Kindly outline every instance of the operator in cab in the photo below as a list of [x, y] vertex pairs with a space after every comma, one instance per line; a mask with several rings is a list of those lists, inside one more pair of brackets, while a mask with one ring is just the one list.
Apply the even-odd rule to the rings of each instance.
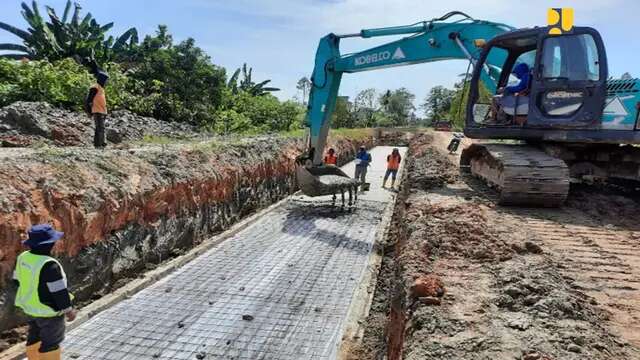
[[337, 166], [337, 157], [335, 154], [335, 150], [332, 148], [330, 148], [324, 158], [324, 164], [327, 165]]
[[516, 108], [529, 100], [526, 96], [518, 97], [522, 94], [527, 92], [529, 88], [531, 77], [529, 66], [525, 63], [519, 63], [513, 69], [512, 74], [519, 80], [517, 84], [512, 85], [498, 89], [497, 92], [498, 95], [494, 97], [493, 114], [497, 123], [502, 123], [506, 121], [507, 115], [513, 115], [517, 113]]

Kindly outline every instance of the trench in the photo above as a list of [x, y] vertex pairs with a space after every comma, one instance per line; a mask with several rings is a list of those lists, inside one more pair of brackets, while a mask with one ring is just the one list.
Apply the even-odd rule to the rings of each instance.
[[[273, 142], [260, 157], [248, 158], [243, 147], [234, 145], [223, 153], [193, 154], [195, 168], [189, 168], [191, 163], [179, 164], [185, 160], [182, 153], [162, 153], [167, 157], [176, 157], [174, 168], [168, 168], [154, 156], [146, 155], [150, 160], [141, 156], [134, 160], [137, 166], [144, 166], [160, 173], [157, 178], [167, 175], [166, 185], [153, 187], [132, 197], [117, 198], [123, 193], [117, 189], [112, 193], [101, 192], [105, 205], [90, 213], [79, 206], [77, 201], [66, 200], [54, 187], [39, 190], [47, 200], [38, 204], [38, 212], [28, 209], [32, 215], [24, 218], [33, 222], [43, 220], [37, 216], [60, 217], [67, 228], [61, 229], [72, 237], [56, 255], [64, 266], [78, 305], [85, 305], [110, 293], [144, 273], [175, 257], [179, 256], [246, 217], [296, 192], [294, 157], [302, 147], [301, 142], [294, 141], [284, 142]], [[5, 280], [0, 289], [0, 351], [24, 339], [24, 334], [18, 327], [26, 320], [13, 309], [15, 286], [6, 278], [10, 271], [0, 271]], [[374, 144], [371, 137], [356, 139], [333, 139], [330, 144], [340, 153], [339, 166], [351, 160], [360, 144], [371, 148]], [[86, 244], [87, 234], [97, 228], [90, 221], [95, 219], [122, 220], [123, 225], [115, 225], [100, 238], [96, 232], [94, 243]], [[18, 224], [14, 221], [5, 221], [14, 228], [0, 230], [13, 236], [4, 238], [3, 248], [14, 249], [8, 244], [19, 243]], [[131, 173], [109, 173], [109, 185], [120, 184], [131, 177]], [[0, 258], [0, 270], [13, 268], [11, 253], [4, 252]], [[186, 177], [178, 180], [172, 173], [179, 166], [185, 167]], [[212, 162], [221, 166], [213, 172], [207, 169], [207, 156], [213, 157]], [[237, 156], [244, 157], [241, 166], [232, 166], [227, 160]], [[30, 160], [34, 165], [25, 162], [19, 166], [42, 166], [39, 159]], [[100, 154], [90, 161], [109, 163]], [[61, 159], [65, 166], [76, 165], [75, 160]], [[101, 222], [98, 228], [105, 229], [108, 224]], [[29, 199], [30, 204], [35, 207], [35, 199]], [[278, 154], [278, 148], [285, 153]]]
[[[402, 257], [404, 248], [407, 243], [410, 234], [405, 219], [405, 214], [407, 206], [407, 200], [411, 185], [411, 177], [410, 172], [406, 169], [412, 169], [415, 160], [412, 147], [410, 145], [407, 155], [406, 165], [401, 178], [401, 183], [391, 225], [390, 235], [394, 237], [388, 249], [392, 251], [385, 259], [391, 262], [392, 273], [390, 275], [393, 286], [389, 289], [391, 293], [389, 297], [389, 308], [388, 323], [386, 329], [386, 358], [390, 360], [398, 360], [402, 359], [406, 328], [408, 317], [407, 300], [408, 298], [407, 287], [403, 279], [402, 270]], [[389, 265], [382, 268], [385, 269], [389, 268]]]
[[440, 188], [457, 176], [457, 170], [453, 171], [448, 160], [430, 147], [435, 145], [432, 136], [428, 134], [419, 134], [408, 139], [408, 148], [405, 165], [401, 172], [402, 179], [387, 235], [382, 242], [382, 259], [376, 280], [373, 299], [368, 317], [364, 320], [365, 330], [359, 345], [354, 345], [347, 357], [349, 359], [380, 359], [399, 360], [403, 358], [414, 309], [420, 303], [411, 296], [413, 280], [407, 273], [408, 261], [412, 261], [415, 242], [411, 237], [414, 230], [408, 216], [408, 210], [412, 208], [409, 197], [416, 190], [426, 190]]

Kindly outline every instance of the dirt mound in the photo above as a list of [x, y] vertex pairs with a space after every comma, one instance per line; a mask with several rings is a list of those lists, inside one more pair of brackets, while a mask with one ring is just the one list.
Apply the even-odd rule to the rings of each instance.
[[[45, 144], [59, 146], [88, 146], [92, 144], [93, 138], [93, 120], [84, 114], [56, 108], [46, 103], [36, 102], [17, 102], [0, 109], [0, 147], [23, 147], [38, 144]], [[199, 129], [189, 125], [159, 121], [153, 118], [143, 117], [124, 110], [119, 110], [109, 114], [106, 124], [106, 133], [107, 141], [115, 144], [123, 142], [142, 139], [145, 135], [178, 138], [189, 138], [196, 137]]]
[[440, 187], [448, 183], [452, 183], [457, 180], [459, 173], [457, 169], [451, 161], [451, 160], [443, 156], [430, 145], [433, 139], [433, 135], [427, 133], [418, 135], [413, 138], [410, 156], [416, 159], [420, 159], [420, 161], [409, 161], [407, 168], [408, 179], [411, 189], [418, 189], [425, 190], [436, 187]]
[[[427, 359], [506, 359], [541, 360], [578, 359], [639, 359], [640, 352], [607, 326], [609, 312], [597, 306], [597, 301], [585, 292], [579, 283], [563, 270], [567, 265], [550, 248], [528, 221], [551, 222], [549, 211], [538, 211], [498, 207], [487, 189], [478, 192], [479, 183], [458, 175], [457, 166], [448, 160], [446, 155], [434, 148], [429, 135], [414, 138], [411, 146], [407, 177], [389, 235], [372, 307], [361, 347], [355, 350], [352, 358]], [[416, 297], [411, 295], [417, 281], [427, 290], [443, 289], [443, 297]], [[620, 206], [628, 208], [628, 200], [619, 199]], [[608, 202], [603, 199], [601, 204], [604, 208]], [[573, 208], [569, 214], [578, 214]]]
[[574, 185], [571, 190], [571, 194], [567, 201], [567, 207], [578, 209], [590, 215], [593, 219], [614, 225], [636, 230], [640, 230], [640, 226], [636, 219], [638, 213], [640, 213], [640, 203], [638, 200], [637, 192], [627, 195], [613, 189], [604, 187], [597, 187], [581, 185]]

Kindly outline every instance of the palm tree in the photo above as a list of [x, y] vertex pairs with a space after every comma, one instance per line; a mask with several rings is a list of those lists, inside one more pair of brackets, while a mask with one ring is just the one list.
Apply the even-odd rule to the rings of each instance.
[[80, 12], [82, 8], [77, 3], [73, 4], [68, 0], [61, 18], [56, 13], [54, 9], [49, 6], [45, 6], [49, 22], [41, 15], [37, 2], [33, 0], [30, 8], [25, 2], [21, 4], [23, 17], [30, 26], [28, 30], [22, 30], [0, 21], [0, 28], [17, 36], [22, 40], [22, 44], [0, 44], [0, 50], [14, 51], [15, 53], [1, 54], [0, 57], [17, 59], [22, 58], [53, 61], [70, 57], [85, 59], [96, 59], [100, 61], [108, 61], [131, 50], [138, 42], [138, 34], [136, 28], [131, 28], [117, 38], [110, 36], [105, 40], [106, 33], [113, 27], [113, 22], [100, 26], [89, 12], [81, 19]]

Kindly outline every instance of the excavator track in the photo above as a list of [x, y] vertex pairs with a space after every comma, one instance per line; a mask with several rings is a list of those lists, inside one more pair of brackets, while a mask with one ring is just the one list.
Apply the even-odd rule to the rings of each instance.
[[547, 154], [543, 151], [531, 146], [523, 145], [493, 144], [472, 144], [461, 153], [461, 166], [470, 170], [472, 174], [483, 179], [492, 186], [496, 187], [500, 191], [499, 204], [508, 205], [551, 207], [557, 207], [562, 205], [566, 199], [569, 191], [569, 169], [564, 161]]

